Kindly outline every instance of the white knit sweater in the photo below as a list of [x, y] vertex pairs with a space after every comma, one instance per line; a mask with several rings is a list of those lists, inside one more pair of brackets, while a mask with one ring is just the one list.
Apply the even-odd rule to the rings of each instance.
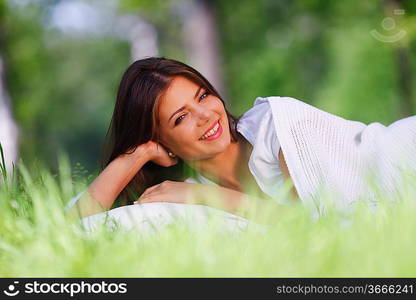
[[[275, 127], [292, 180], [302, 201], [322, 214], [327, 206], [324, 199], [331, 199], [336, 208], [348, 209], [356, 200], [360, 199], [378, 202], [379, 195], [372, 187], [380, 188], [379, 192], [384, 196], [395, 199], [399, 196], [401, 189], [400, 171], [407, 171], [411, 174], [416, 174], [416, 115], [396, 121], [387, 127], [377, 122], [367, 125], [361, 122], [347, 120], [338, 116], [328, 113], [301, 101], [287, 97], [267, 97], [274, 115]], [[374, 185], [368, 185], [368, 180], [374, 174]]]

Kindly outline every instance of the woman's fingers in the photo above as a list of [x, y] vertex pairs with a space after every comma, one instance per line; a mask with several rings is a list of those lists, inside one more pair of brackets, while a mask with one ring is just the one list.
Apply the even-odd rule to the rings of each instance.
[[163, 196], [167, 196], [165, 195], [167, 187], [171, 185], [173, 181], [165, 180], [165, 181], [161, 183], [148, 188], [144, 191], [137, 201], [133, 202], [136, 204], [148, 202], [164, 202], [163, 197]]
[[142, 194], [141, 197], [143, 196], [147, 196], [148, 195], [154, 190], [158, 187], [160, 186], [160, 184], [156, 184], [158, 185], [155, 185], [146, 189]]
[[164, 195], [159, 192], [149, 191], [145, 194], [142, 194], [137, 201], [134, 202], [134, 204], [136, 204], [148, 202], [163, 202], [160, 198], [161, 194], [162, 196]]
[[142, 197], [144, 198], [140, 197], [138, 200], [133, 203], [136, 204], [140, 204], [154, 202], [165, 202], [162, 200], [164, 199], [156, 196], [158, 195], [153, 196], [152, 194], [152, 196]]
[[172, 182], [168, 180], [164, 180], [166, 181], [161, 182], [163, 183], [157, 184], [148, 188], [142, 193], [141, 197], [143, 196], [147, 196], [151, 193], [156, 189], [161, 187], [164, 186], [171, 184]]

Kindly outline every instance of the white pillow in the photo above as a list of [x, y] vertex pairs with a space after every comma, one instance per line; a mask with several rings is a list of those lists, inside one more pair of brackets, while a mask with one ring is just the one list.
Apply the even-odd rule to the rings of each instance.
[[239, 216], [227, 212], [203, 205], [184, 204], [161, 202], [153, 202], [151, 203], [146, 203], [119, 207], [108, 211], [83, 218], [81, 221], [82, 226], [88, 231], [92, 231], [102, 224], [111, 228], [117, 224], [127, 229], [137, 229], [143, 233], [155, 233], [165, 226], [176, 222], [180, 222], [190, 229], [208, 229], [209, 224], [215, 224], [220, 231], [225, 232], [237, 233], [246, 230], [249, 226], [262, 230], [264, 227]]

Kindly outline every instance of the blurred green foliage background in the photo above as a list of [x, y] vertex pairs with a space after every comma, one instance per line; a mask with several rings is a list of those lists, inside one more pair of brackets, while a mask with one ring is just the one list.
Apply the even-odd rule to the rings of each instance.
[[[202, 49], [210, 49], [215, 40], [184, 30], [199, 5], [203, 5], [214, 25], [211, 29], [216, 40], [215, 57], [219, 76], [215, 81], [234, 115], [239, 116], [251, 107], [257, 96], [290, 96], [342, 117], [367, 123], [378, 122], [387, 125], [398, 119], [415, 114], [416, 1], [355, 0], [351, 1], [301, 0], [214, 0], [169, 0], [164, 1], [134, 0], [73, 0], [0, 0], [0, 56], [3, 60], [5, 69], [4, 86], [10, 96], [12, 114], [20, 130], [19, 155], [29, 167], [41, 162], [54, 170], [57, 166], [57, 151], [66, 151], [70, 157], [73, 169], [78, 162], [91, 173], [97, 172], [104, 139], [110, 122], [118, 84], [122, 74], [135, 57], [132, 53], [134, 41], [143, 46], [150, 39], [146, 34], [153, 33], [158, 55], [183, 61], [195, 67], [204, 74], [209, 72], [192, 64], [197, 59], [205, 59], [188, 42], [200, 42]], [[132, 25], [126, 21], [135, 18], [145, 21], [151, 29], [132, 35]], [[201, 18], [200, 26], [205, 26]]]

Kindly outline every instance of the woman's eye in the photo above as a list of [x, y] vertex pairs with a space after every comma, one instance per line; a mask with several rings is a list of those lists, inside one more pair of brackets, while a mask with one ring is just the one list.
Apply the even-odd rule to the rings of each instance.
[[181, 116], [175, 120], [175, 125], [178, 125], [181, 121], [183, 119], [180, 119], [186, 115], [183, 115]]
[[209, 93], [210, 92], [206, 92], [204, 93], [199, 97], [201, 100], [207, 97]]
[[[179, 117], [175, 120], [175, 125], [177, 125], [181, 122], [183, 118], [181, 117], [183, 117], [187, 114], [185, 114]], [[202, 94], [199, 98], [201, 100], [205, 98], [209, 95], [209, 92], [206, 92]]]

